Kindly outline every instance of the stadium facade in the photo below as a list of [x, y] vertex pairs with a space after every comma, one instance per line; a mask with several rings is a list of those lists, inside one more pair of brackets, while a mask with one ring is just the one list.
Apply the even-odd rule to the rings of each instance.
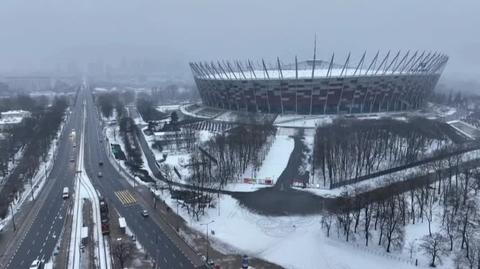
[[397, 53], [393, 54], [389, 52], [381, 57], [376, 53], [371, 60], [367, 61], [365, 52], [356, 64], [352, 64], [350, 53], [345, 59], [344, 65], [335, 64], [335, 54], [329, 61], [315, 60], [298, 62], [296, 58], [294, 64], [284, 65], [278, 58], [275, 65], [266, 65], [263, 60], [258, 64], [254, 64], [250, 61], [245, 62], [190, 63], [191, 70], [204, 105], [221, 109], [268, 113], [295, 114], [346, 114], [414, 110], [422, 107], [428, 95], [431, 94], [448, 60], [447, 56], [439, 53], [415, 52]]

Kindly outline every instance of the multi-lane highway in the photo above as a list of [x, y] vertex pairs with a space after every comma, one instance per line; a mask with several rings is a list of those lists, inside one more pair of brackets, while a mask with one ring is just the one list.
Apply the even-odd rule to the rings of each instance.
[[[160, 268], [194, 268], [202, 265], [201, 261], [186, 244], [180, 239], [169, 225], [165, 225], [156, 213], [152, 212], [149, 217], [144, 218], [141, 214], [142, 209], [151, 207], [150, 198], [140, 197], [136, 191], [122, 176], [114, 167], [110, 162], [106, 150], [109, 145], [104, 145], [105, 141], [101, 123], [91, 95], [86, 98], [87, 106], [87, 115], [85, 139], [85, 161], [84, 165], [87, 173], [94, 185], [101, 195], [105, 197], [110, 207], [115, 208], [121, 216], [125, 218], [128, 226], [134, 233], [137, 239], [151, 257], [156, 260]], [[103, 177], [98, 177], [98, 172], [102, 172]], [[103, 161], [103, 165], [98, 164]]]
[[[37, 195], [37, 199], [34, 203], [31, 214], [26, 218], [25, 223], [16, 236], [19, 242], [9, 245], [6, 253], [12, 253], [12, 257], [5, 261], [4, 268], [28, 268], [34, 259], [49, 260], [54, 252], [64, 228], [67, 215], [72, 209], [72, 199], [62, 200], [62, 191], [65, 186], [73, 191], [75, 174], [78, 169], [75, 162], [71, 160], [77, 156], [82, 130], [82, 121], [86, 116], [84, 138], [84, 168], [95, 188], [106, 200], [111, 208], [117, 210], [120, 215], [126, 219], [127, 224], [146, 251], [156, 262], [159, 268], [197, 268], [203, 266], [201, 260], [175, 232], [152, 208], [151, 197], [142, 197], [138, 193], [114, 167], [107, 155], [109, 148], [105, 141], [101, 122], [90, 91], [83, 87], [74, 106], [59, 140], [58, 154], [54, 162], [52, 170], [45, 185]], [[150, 217], [142, 217], [141, 213], [142, 209], [151, 209]], [[86, 114], [83, 113], [83, 106], [85, 102]], [[102, 172], [103, 176], [98, 178], [98, 172]], [[71, 136], [73, 129], [77, 135]], [[63, 238], [70, 236], [67, 232]], [[103, 161], [103, 165], [98, 164]]]
[[81, 102], [77, 102], [71, 109], [72, 113], [64, 127], [63, 131], [59, 140], [58, 151], [51, 171], [43, 188], [36, 196], [36, 200], [30, 215], [26, 217], [25, 224], [23, 228], [19, 230], [18, 239], [16, 242], [11, 242], [6, 252], [13, 253], [10, 259], [6, 261], [5, 268], [28, 268], [34, 259], [48, 260], [53, 253], [64, 225], [69, 206], [70, 200], [62, 200], [62, 191], [65, 186], [72, 188], [75, 171], [75, 162], [70, 161], [76, 154], [77, 149], [73, 145], [78, 143], [78, 136], [74, 137], [69, 136], [73, 130], [79, 130], [81, 125], [82, 107]]

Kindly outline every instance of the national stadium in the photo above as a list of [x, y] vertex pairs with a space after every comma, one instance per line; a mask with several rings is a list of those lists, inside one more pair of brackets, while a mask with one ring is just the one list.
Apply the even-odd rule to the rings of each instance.
[[273, 64], [266, 64], [264, 60], [257, 62], [221, 61], [207, 63], [203, 62], [191, 62], [190, 66], [202, 101], [205, 106], [228, 110], [280, 114], [320, 115], [325, 114], [343, 114], [409, 111], [422, 108], [428, 95], [432, 93], [448, 60], [447, 56], [441, 53], [410, 51], [404, 53], [377, 53], [368, 58], [365, 52], [355, 63], [350, 54], [341, 58], [340, 65], [334, 53], [328, 61], [314, 59], [303, 61], [296, 60], [291, 64], [284, 64], [279, 59]]

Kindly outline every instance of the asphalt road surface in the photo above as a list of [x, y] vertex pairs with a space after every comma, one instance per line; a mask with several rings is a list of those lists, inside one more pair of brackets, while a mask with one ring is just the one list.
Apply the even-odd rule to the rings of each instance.
[[[93, 184], [99, 192], [106, 200], [110, 209], [115, 208], [121, 216], [125, 218], [128, 226], [132, 230], [140, 244], [144, 247], [147, 253], [157, 261], [160, 268], [196, 268], [192, 262], [177, 245], [180, 244], [176, 239], [172, 240], [158, 223], [154, 216], [143, 218], [140, 213], [145, 206], [144, 199], [139, 197], [135, 190], [122, 177], [119, 173], [108, 160], [105, 149], [105, 139], [103, 136], [101, 124], [96, 108], [93, 102], [90, 92], [86, 97], [87, 105], [87, 113], [85, 145], [85, 169]], [[102, 177], [98, 177], [98, 172], [102, 172]], [[99, 165], [100, 160], [104, 165]], [[198, 266], [198, 262], [192, 261]]]
[[41, 191], [35, 194], [36, 201], [33, 203], [42, 203], [37, 215], [26, 217], [35, 219], [26, 232], [25, 236], [20, 238], [20, 243], [14, 251], [13, 255], [6, 265], [6, 268], [18, 269], [21, 268], [28, 268], [35, 259], [39, 259], [48, 260], [53, 253], [61, 232], [63, 228], [66, 215], [68, 211], [69, 200], [63, 200], [62, 197], [63, 188], [68, 186], [71, 191], [75, 172], [75, 162], [70, 161], [77, 153], [77, 147], [74, 148], [74, 144], [78, 143], [78, 135], [74, 138], [69, 137], [74, 128], [77, 134], [81, 126], [82, 104], [78, 101], [72, 108], [72, 112], [70, 118], [66, 124], [59, 140], [58, 154], [51, 171], [45, 184]]

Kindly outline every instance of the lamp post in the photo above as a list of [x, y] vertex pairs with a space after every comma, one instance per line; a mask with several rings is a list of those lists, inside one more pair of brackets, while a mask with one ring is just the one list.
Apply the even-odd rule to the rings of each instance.
[[208, 225], [214, 222], [216, 220], [211, 220], [210, 222], [202, 224], [200, 225], [204, 225], [206, 226], [206, 230], [207, 234], [206, 232], [207, 243], [206, 258], [207, 264], [209, 261], [209, 246], [210, 248], [209, 240], [208, 229]]

